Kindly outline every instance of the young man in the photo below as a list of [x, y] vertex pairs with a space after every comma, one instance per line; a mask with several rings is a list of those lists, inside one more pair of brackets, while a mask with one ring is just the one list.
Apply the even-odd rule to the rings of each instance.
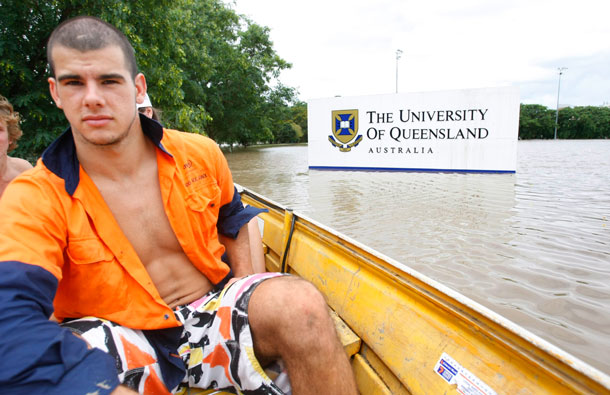
[[[246, 224], [256, 213], [243, 208], [224, 158], [216, 144], [201, 136], [164, 129], [135, 110], [146, 96], [146, 78], [138, 73], [132, 46], [120, 31], [94, 17], [78, 17], [58, 25], [49, 40], [47, 51], [51, 73], [49, 88], [56, 105], [62, 109], [71, 127], [46, 150], [34, 170], [14, 180], [0, 202], [0, 356], [0, 387], [13, 393], [30, 392], [100, 394], [130, 392], [129, 387], [146, 394], [184, 391], [184, 386], [229, 389], [243, 393], [278, 394], [283, 393], [260, 368], [279, 358], [285, 364], [294, 394], [357, 393], [348, 360], [339, 343], [324, 300], [312, 285], [295, 277], [266, 273], [252, 275]], [[226, 252], [234, 277], [220, 257]], [[53, 312], [62, 326], [48, 320]]]
[[32, 168], [31, 164], [25, 160], [20, 158], [8, 157], [8, 153], [17, 147], [17, 142], [22, 134], [19, 124], [19, 114], [13, 111], [13, 106], [9, 103], [7, 99], [0, 95], [0, 195], [1, 197], [7, 185], [11, 181], [18, 175], [24, 171]]

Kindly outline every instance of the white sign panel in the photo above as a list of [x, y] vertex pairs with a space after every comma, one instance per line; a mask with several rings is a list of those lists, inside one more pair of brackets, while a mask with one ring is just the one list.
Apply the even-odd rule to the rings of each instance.
[[339, 97], [308, 101], [309, 168], [315, 169], [392, 170], [502, 172], [515, 172], [519, 116], [519, 96], [518, 87], [497, 88], [417, 93], [412, 93], [351, 97]]

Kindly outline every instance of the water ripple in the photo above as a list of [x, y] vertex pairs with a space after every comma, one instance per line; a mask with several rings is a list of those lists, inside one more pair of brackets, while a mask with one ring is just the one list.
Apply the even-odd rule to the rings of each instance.
[[459, 291], [604, 371], [610, 373], [610, 364], [605, 356], [610, 354], [610, 141], [593, 141], [519, 141], [518, 146], [518, 168], [516, 174], [404, 173], [384, 172], [316, 171], [307, 169], [307, 146], [291, 146], [245, 150], [226, 155], [237, 182], [334, 228]]

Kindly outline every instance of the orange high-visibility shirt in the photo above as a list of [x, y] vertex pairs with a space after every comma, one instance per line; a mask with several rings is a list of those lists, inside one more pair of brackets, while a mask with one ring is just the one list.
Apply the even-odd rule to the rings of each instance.
[[[13, 261], [41, 267], [58, 279], [58, 286], [54, 301], [54, 313], [59, 319], [92, 316], [103, 318], [134, 329], [158, 329], [180, 326], [172, 311], [162, 299], [141, 261], [122, 232], [96, 186], [78, 162], [72, 136], [69, 130], [46, 150], [34, 169], [23, 174], [7, 188], [0, 205], [2, 220], [0, 227], [0, 261]], [[225, 158], [215, 142], [199, 135], [164, 129], [158, 123], [142, 121], [144, 132], [157, 146], [158, 177], [165, 211], [178, 240], [189, 260], [214, 284], [221, 282], [231, 270], [221, 259], [224, 249], [218, 239], [217, 223], [222, 233], [236, 234], [240, 227], [256, 214], [244, 216]], [[219, 214], [221, 207], [229, 213]]]

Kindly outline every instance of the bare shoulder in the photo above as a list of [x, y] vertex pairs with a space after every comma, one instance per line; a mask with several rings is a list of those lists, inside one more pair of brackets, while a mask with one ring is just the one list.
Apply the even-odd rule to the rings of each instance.
[[32, 168], [33, 166], [27, 161], [21, 158], [9, 157], [9, 166], [15, 171], [19, 173], [20, 173], [27, 170]]

